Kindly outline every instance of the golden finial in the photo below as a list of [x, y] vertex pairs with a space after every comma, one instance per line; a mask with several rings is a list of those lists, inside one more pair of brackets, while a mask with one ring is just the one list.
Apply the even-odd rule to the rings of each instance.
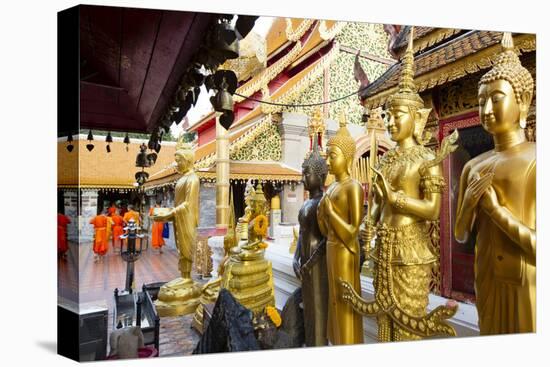
[[417, 89], [414, 83], [414, 54], [413, 47], [414, 27], [411, 26], [409, 37], [408, 47], [403, 56], [401, 62], [401, 74], [398, 86], [398, 92], [391, 97], [390, 104], [397, 103], [411, 105], [417, 108], [422, 108], [424, 105], [423, 101], [417, 92]]
[[346, 113], [344, 109], [343, 108], [340, 112], [338, 122], [339, 120], [339, 128], [346, 127], [347, 123], [347, 117]]
[[512, 36], [511, 32], [504, 32], [503, 35], [501, 42], [501, 44], [504, 50], [512, 50], [514, 49], [514, 45]]

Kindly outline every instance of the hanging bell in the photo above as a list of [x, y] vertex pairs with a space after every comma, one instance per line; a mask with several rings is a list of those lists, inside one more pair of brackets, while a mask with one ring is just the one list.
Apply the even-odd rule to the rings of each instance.
[[229, 129], [234, 120], [234, 114], [232, 110], [231, 111], [227, 111], [222, 114], [219, 118], [219, 121], [222, 126], [223, 127], [227, 130]]
[[94, 138], [93, 137], [92, 131], [90, 129], [87, 137], [87, 140], [92, 141], [93, 141]]
[[147, 146], [144, 144], [143, 143], [140, 147], [140, 151], [137, 156], [136, 159], [136, 167], [149, 167], [149, 161], [147, 158], [146, 149], [147, 151]]
[[112, 143], [113, 141], [113, 139], [111, 133], [112, 132], [108, 132], [107, 136], [106, 137], [106, 142], [108, 143]]
[[126, 150], [128, 153], [129, 149], [130, 139], [128, 134], [127, 132], [123, 141], [126, 145]]
[[238, 58], [239, 54], [238, 40], [235, 31], [229, 23], [224, 22], [217, 25], [216, 29], [212, 33], [212, 38], [210, 44], [210, 50], [212, 55], [221, 63], [225, 62], [228, 59], [233, 59]]
[[149, 167], [150, 166], [154, 165], [157, 159], [157, 154], [155, 153], [149, 153], [151, 154], [147, 154], [146, 158], [149, 163]]

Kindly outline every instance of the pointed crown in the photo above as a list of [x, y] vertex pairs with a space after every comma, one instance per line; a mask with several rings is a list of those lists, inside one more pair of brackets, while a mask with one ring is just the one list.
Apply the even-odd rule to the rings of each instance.
[[185, 153], [189, 153], [187, 152], [193, 153], [192, 145], [191, 144], [184, 141], [184, 138], [185, 134], [183, 133], [181, 133], [179, 137], [175, 148], [176, 152]]
[[416, 87], [414, 83], [414, 63], [413, 40], [414, 27], [410, 27], [409, 40], [407, 49], [402, 58], [401, 65], [402, 66], [400, 80], [398, 86], [398, 91], [390, 98], [389, 105], [398, 104], [405, 104], [410, 105], [419, 109], [424, 107], [424, 103], [422, 99], [419, 95]]
[[520, 59], [514, 50], [514, 45], [512, 35], [510, 32], [504, 32], [501, 43], [503, 51], [499, 55], [493, 67], [487, 73], [483, 75], [479, 82], [479, 85], [489, 83], [496, 80], [505, 80], [509, 82], [513, 88], [517, 102], [521, 104], [521, 96], [523, 92], [528, 91], [532, 94], [534, 87], [534, 81], [529, 71], [521, 65]]

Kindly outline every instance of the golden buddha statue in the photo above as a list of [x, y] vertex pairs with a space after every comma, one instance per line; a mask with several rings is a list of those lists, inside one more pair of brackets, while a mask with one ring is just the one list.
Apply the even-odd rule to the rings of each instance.
[[353, 311], [352, 306], [346, 303], [342, 297], [341, 280], [348, 282], [356, 292], [360, 293], [360, 250], [357, 236], [362, 216], [364, 195], [362, 185], [350, 176], [356, 149], [355, 142], [346, 127], [345, 117], [340, 119], [340, 127], [335, 136], [330, 139], [327, 144], [327, 161], [329, 172], [334, 175], [335, 181], [330, 185], [318, 206], [317, 220], [322, 234], [327, 240], [326, 248], [328, 287], [328, 310], [327, 333], [329, 342], [334, 345], [343, 344], [354, 344], [363, 342], [363, 336], [362, 317]]
[[508, 333], [535, 332], [536, 257], [536, 144], [527, 141], [525, 136], [526, 118], [533, 94], [534, 82], [530, 73], [522, 65], [514, 50], [513, 40], [510, 33], [504, 33], [502, 41], [503, 50], [492, 69], [481, 78], [478, 91], [480, 120], [483, 128], [493, 136], [495, 148], [472, 159], [465, 166], [461, 175], [455, 227], [455, 237], [458, 242], [466, 242], [476, 227], [477, 231], [475, 253], [475, 289], [480, 331], [481, 335]]
[[241, 304], [255, 312], [262, 312], [266, 306], [274, 305], [274, 294], [272, 270], [271, 262], [265, 259], [265, 249], [267, 245], [263, 241], [267, 234], [268, 221], [267, 216], [267, 203], [260, 182], [254, 190], [250, 190], [245, 200], [249, 210], [240, 218], [239, 223], [247, 223], [246, 238], [239, 241], [238, 246], [231, 248], [229, 258], [225, 264], [225, 269], [223, 274], [222, 287], [228, 289]]
[[442, 173], [441, 162], [447, 154], [455, 149], [454, 143], [458, 136], [456, 132], [443, 142], [440, 151], [436, 154], [424, 145], [423, 132], [430, 109], [426, 109], [413, 81], [413, 73], [412, 28], [408, 48], [402, 60], [402, 72], [398, 92], [391, 97], [389, 104], [390, 119], [387, 125], [391, 138], [397, 145], [382, 156], [376, 168], [371, 167], [374, 197], [365, 218], [366, 248], [376, 235], [375, 248], [368, 254], [373, 260], [375, 299], [372, 303], [361, 299], [359, 291], [349, 284], [344, 284], [344, 298], [350, 302], [359, 313], [377, 317], [378, 329], [378, 340], [383, 341], [410, 340], [436, 334], [456, 335], [454, 330], [440, 319], [453, 316], [457, 306], [440, 307], [427, 316], [432, 268], [437, 261], [430, 233], [431, 222], [439, 219], [441, 196], [445, 183]]
[[183, 175], [178, 179], [175, 188], [175, 207], [170, 209], [166, 208], [155, 208], [151, 218], [155, 221], [165, 222], [172, 221], [174, 226], [175, 240], [179, 255], [179, 261], [178, 268], [182, 276], [163, 285], [159, 291], [158, 298], [155, 303], [157, 311], [160, 316], [173, 316], [182, 315], [194, 312], [199, 302], [201, 287], [195, 283], [191, 277], [191, 273], [196, 236], [196, 231], [199, 221], [199, 179], [193, 169], [194, 159], [194, 153], [190, 145], [183, 142], [181, 136], [176, 146], [175, 158], [178, 172]]

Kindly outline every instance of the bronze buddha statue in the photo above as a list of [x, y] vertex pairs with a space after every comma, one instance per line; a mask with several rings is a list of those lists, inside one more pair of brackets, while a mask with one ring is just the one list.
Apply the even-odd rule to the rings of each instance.
[[302, 170], [304, 187], [309, 193], [309, 199], [305, 201], [299, 212], [298, 218], [300, 226], [298, 238], [293, 264], [295, 274], [301, 280], [304, 315], [305, 341], [306, 346], [316, 346], [327, 345], [327, 325], [328, 291], [326, 248], [326, 239], [321, 232], [317, 220], [317, 209], [323, 194], [323, 188], [328, 172], [328, 168], [325, 160], [319, 153], [317, 142], [314, 142], [314, 150], [308, 154], [302, 165]]

